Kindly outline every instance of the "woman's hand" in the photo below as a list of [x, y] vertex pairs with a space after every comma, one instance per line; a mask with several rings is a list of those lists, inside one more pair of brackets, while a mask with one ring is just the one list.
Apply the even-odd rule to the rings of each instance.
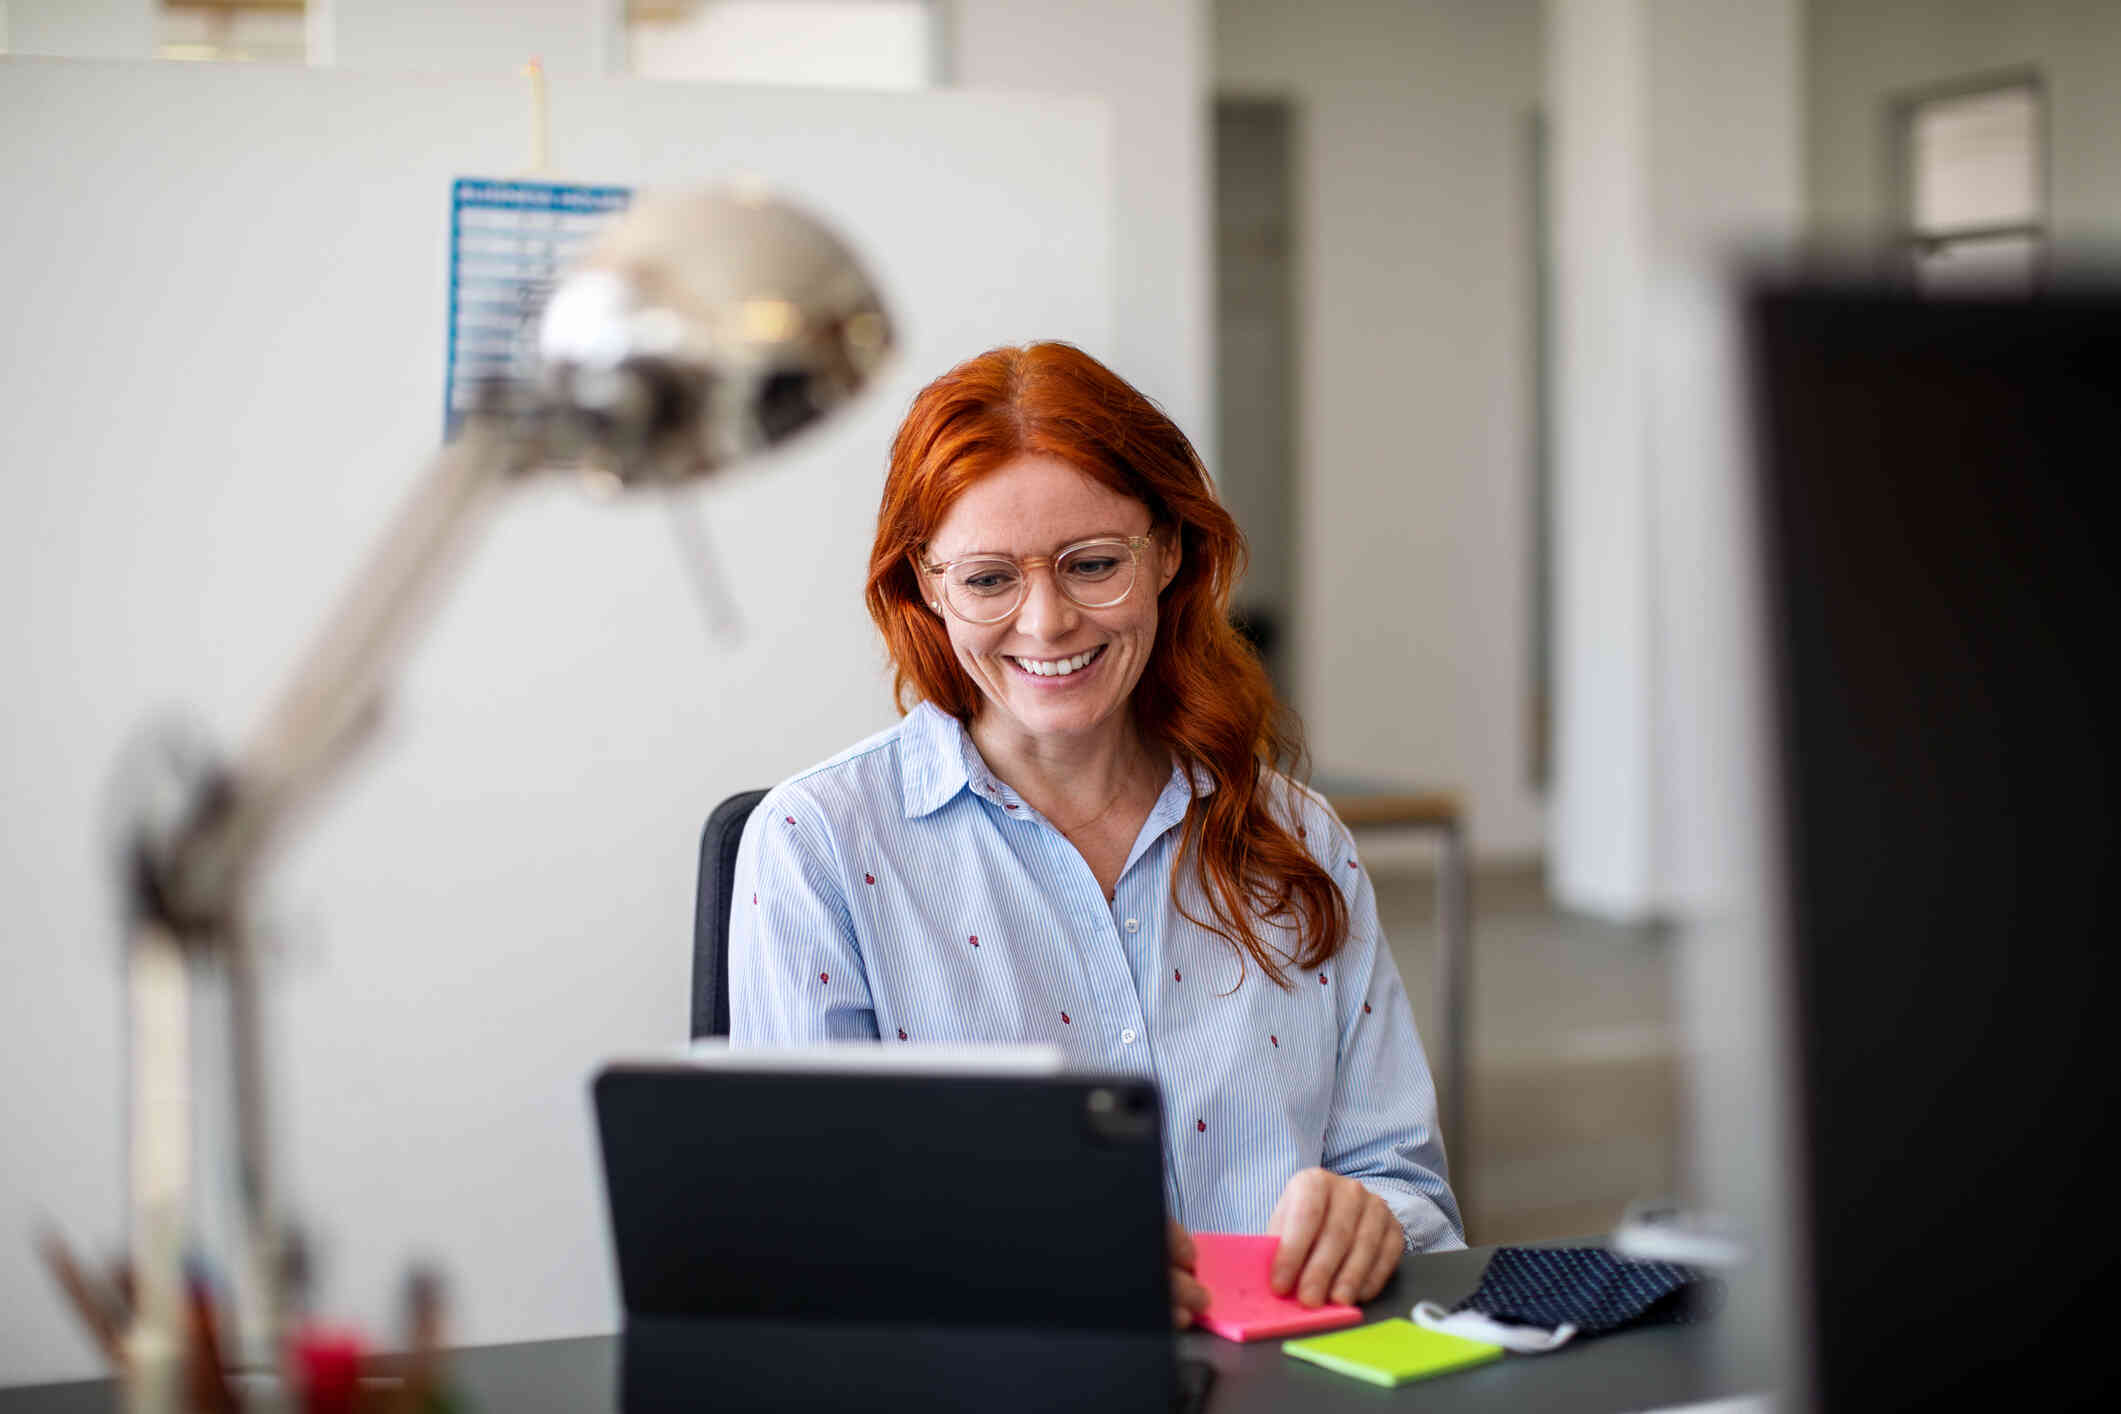
[[1210, 1303], [1210, 1294], [1193, 1274], [1196, 1262], [1196, 1252], [1190, 1234], [1174, 1220], [1167, 1219], [1173, 1322], [1175, 1329], [1190, 1328], [1199, 1314], [1205, 1311]]
[[1271, 1270], [1271, 1286], [1278, 1295], [1294, 1294], [1304, 1306], [1317, 1306], [1328, 1299], [1341, 1304], [1361, 1304], [1376, 1296], [1397, 1268], [1404, 1252], [1405, 1236], [1396, 1216], [1383, 1200], [1359, 1182], [1321, 1168], [1309, 1168], [1291, 1177], [1270, 1217], [1268, 1232], [1281, 1238]]

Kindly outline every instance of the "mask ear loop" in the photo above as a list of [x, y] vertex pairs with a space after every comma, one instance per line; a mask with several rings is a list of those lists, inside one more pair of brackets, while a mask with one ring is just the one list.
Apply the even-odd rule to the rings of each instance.
[[1450, 1313], [1432, 1301], [1421, 1301], [1412, 1309], [1411, 1316], [1415, 1323], [1430, 1330], [1503, 1347], [1513, 1353], [1528, 1354], [1548, 1353], [1568, 1343], [1578, 1331], [1577, 1325], [1566, 1323], [1549, 1331], [1541, 1327], [1499, 1322], [1479, 1311], [1467, 1310]]

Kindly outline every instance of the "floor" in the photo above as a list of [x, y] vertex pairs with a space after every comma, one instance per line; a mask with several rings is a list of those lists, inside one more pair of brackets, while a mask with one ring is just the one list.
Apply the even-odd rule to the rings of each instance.
[[[1681, 1159], [1681, 1069], [1673, 1004], [1671, 941], [1658, 929], [1615, 925], [1559, 912], [1549, 903], [1535, 867], [1482, 869], [1475, 882], [1466, 1153], [1451, 1155], [1452, 1174], [1473, 1243], [1499, 1243], [1607, 1232], [1630, 1200], [1672, 1195], [1679, 1187]], [[1374, 873], [1381, 917], [1426, 1039], [1435, 1036], [1433, 985], [1437, 947], [1433, 874], [1410, 870]]]

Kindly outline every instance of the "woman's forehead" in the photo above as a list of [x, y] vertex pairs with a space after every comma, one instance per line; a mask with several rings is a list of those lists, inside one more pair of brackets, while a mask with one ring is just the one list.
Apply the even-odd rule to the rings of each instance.
[[1148, 530], [1151, 517], [1147, 506], [1098, 482], [1067, 462], [1050, 456], [1028, 455], [1014, 459], [966, 488], [928, 537], [931, 553], [943, 558], [988, 551], [1017, 554], [1043, 554], [1079, 540], [1105, 535], [1134, 535]]

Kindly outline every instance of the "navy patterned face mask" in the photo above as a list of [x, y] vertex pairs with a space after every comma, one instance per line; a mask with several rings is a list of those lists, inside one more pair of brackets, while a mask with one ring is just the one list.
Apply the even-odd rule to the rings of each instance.
[[1711, 1314], [1721, 1291], [1718, 1283], [1689, 1267], [1672, 1263], [1626, 1261], [1601, 1248], [1498, 1248], [1475, 1291], [1448, 1312], [1428, 1301], [1414, 1307], [1413, 1320], [1427, 1328], [1504, 1346], [1519, 1353], [1539, 1353], [1560, 1347], [1578, 1335], [1594, 1335], [1631, 1325], [1693, 1321]]

